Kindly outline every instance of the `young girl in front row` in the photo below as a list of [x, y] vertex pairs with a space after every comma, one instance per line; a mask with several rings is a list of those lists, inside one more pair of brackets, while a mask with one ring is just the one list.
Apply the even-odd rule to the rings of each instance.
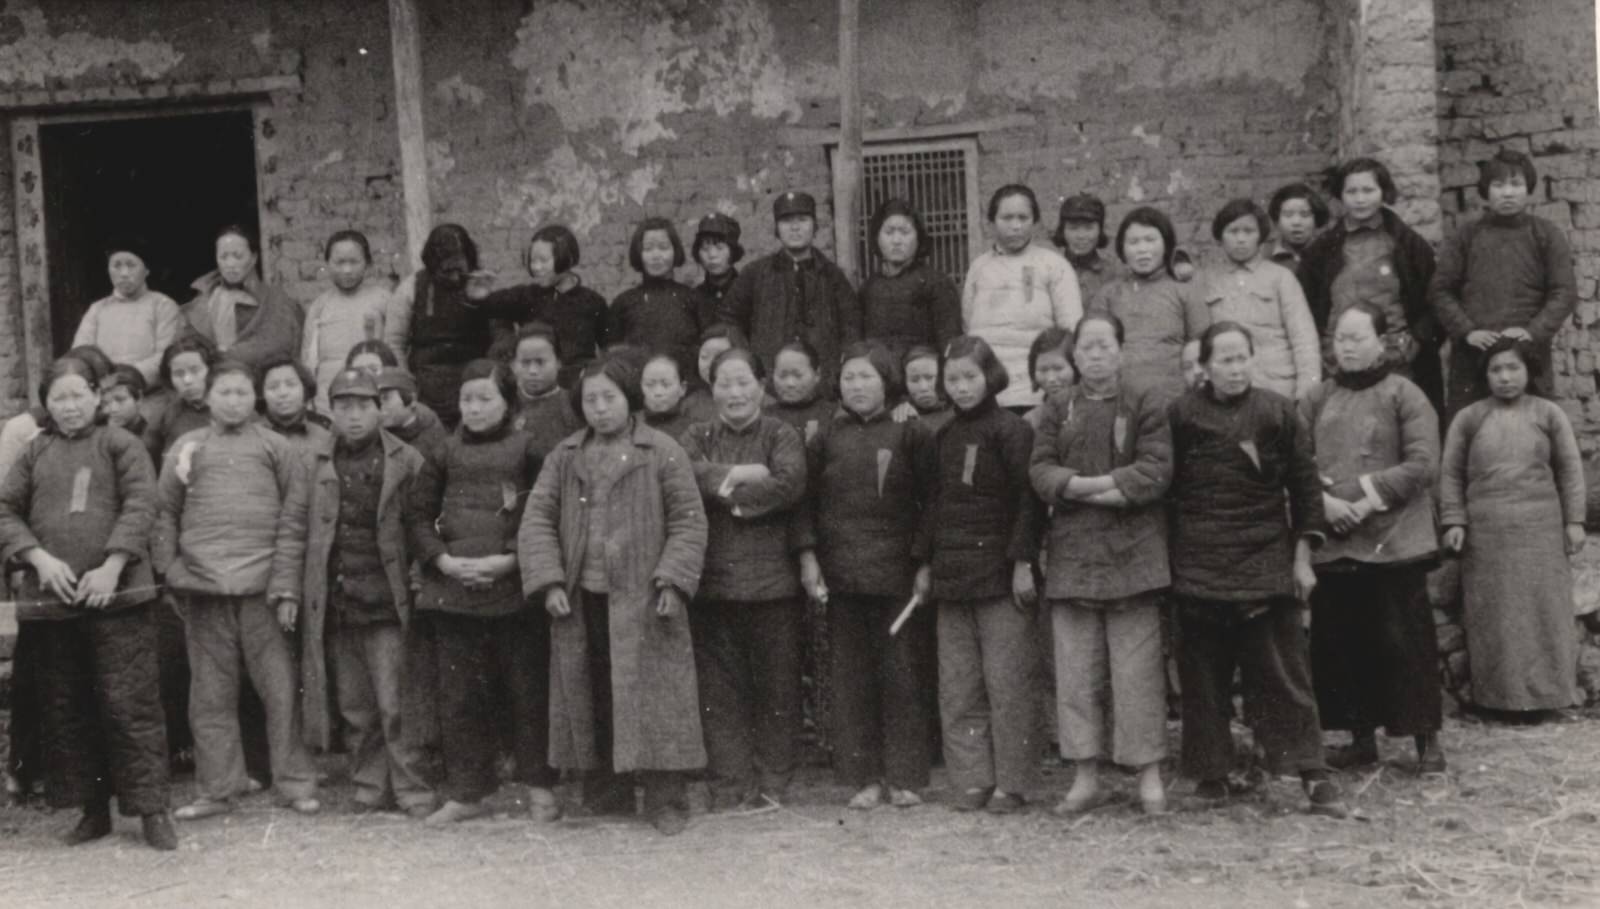
[[524, 499], [542, 463], [531, 436], [514, 428], [515, 382], [504, 362], [479, 358], [464, 367], [459, 402], [462, 424], [442, 447], [429, 454], [407, 508], [406, 521], [413, 551], [424, 572], [416, 608], [426, 613], [436, 633], [438, 652], [438, 704], [445, 771], [442, 793], [447, 800], [426, 822], [446, 824], [481, 816], [489, 811], [482, 801], [498, 789], [496, 763], [503, 717], [497, 714], [495, 692], [503, 686], [508, 703], [517, 782], [526, 785], [534, 820], [554, 820], [559, 814], [551, 788], [556, 779], [547, 764], [549, 685], [549, 620], [543, 609], [525, 600], [518, 581], [515, 542]]
[[1033, 575], [1042, 514], [1027, 477], [1034, 433], [1023, 418], [996, 404], [1010, 377], [985, 340], [963, 335], [948, 345], [942, 383], [955, 407], [955, 417], [937, 434], [935, 486], [918, 545], [918, 562], [932, 563], [931, 596], [937, 607], [940, 706], [946, 766], [959, 793], [955, 809], [1008, 814], [1021, 810], [1037, 759], [1035, 698], [1029, 686], [1034, 673], [1037, 592]]
[[306, 480], [303, 462], [290, 443], [256, 420], [256, 385], [252, 368], [239, 361], [221, 361], [211, 368], [206, 379], [211, 425], [179, 437], [163, 461], [153, 563], [176, 595], [185, 625], [192, 680], [189, 711], [195, 739], [197, 798], [176, 812], [179, 820], [192, 820], [230, 811], [233, 797], [248, 790], [239, 719], [241, 668], [248, 675], [265, 706], [273, 783], [283, 799], [298, 813], [317, 813], [316, 770], [303, 743], [291, 636], [298, 615], [306, 537]]
[[175, 850], [177, 838], [168, 815], [167, 747], [160, 700], [156, 621], [150, 606], [156, 597], [146, 549], [155, 508], [154, 472], [139, 440], [122, 429], [95, 424], [100, 401], [89, 366], [69, 357], [53, 364], [39, 393], [48, 413], [42, 430], [28, 444], [0, 486], [0, 556], [30, 567], [17, 598], [48, 603], [33, 612], [31, 646], [37, 660], [48, 794], [53, 806], [82, 808], [82, 818], [64, 841], [73, 846], [111, 834], [110, 798], [115, 795], [122, 814], [142, 817], [144, 839], [155, 849]]

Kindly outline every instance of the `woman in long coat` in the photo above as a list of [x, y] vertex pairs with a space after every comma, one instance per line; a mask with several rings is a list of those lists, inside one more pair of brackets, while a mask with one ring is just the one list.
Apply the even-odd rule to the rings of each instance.
[[1568, 707], [1576, 702], [1577, 637], [1573, 622], [1570, 556], [1584, 546], [1585, 482], [1579, 450], [1568, 417], [1555, 403], [1525, 393], [1536, 356], [1530, 343], [1503, 337], [1485, 352], [1483, 363], [1491, 396], [1460, 411], [1449, 428], [1442, 464], [1441, 515], [1446, 549], [1462, 553], [1464, 620], [1471, 671], [1472, 699], [1478, 706], [1501, 711], [1542, 711]]
[[643, 410], [637, 371], [620, 357], [608, 357], [585, 367], [571, 393], [583, 409], [588, 428], [563, 440], [548, 457], [528, 501], [517, 541], [524, 593], [545, 605], [552, 615], [550, 759], [554, 767], [587, 771], [583, 801], [589, 810], [632, 812], [632, 781], [624, 775], [643, 770], [647, 811], [658, 830], [669, 835], [681, 831], [688, 820], [683, 772], [706, 766], [687, 604], [697, 591], [707, 541], [707, 519], [690, 462], [677, 443], [635, 416]]

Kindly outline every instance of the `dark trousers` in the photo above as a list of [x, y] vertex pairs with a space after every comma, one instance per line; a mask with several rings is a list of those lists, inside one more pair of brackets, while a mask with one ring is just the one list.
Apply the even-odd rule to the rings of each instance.
[[928, 786], [931, 755], [927, 746], [932, 722], [925, 694], [933, 684], [933, 606], [921, 606], [894, 637], [888, 630], [906, 603], [898, 598], [855, 596], [836, 593], [829, 599], [827, 610], [831, 657], [834, 774], [841, 784], [858, 788], [881, 781], [895, 789], [920, 789]]
[[34, 623], [36, 635], [47, 795], [56, 808], [107, 802], [115, 794], [120, 812], [133, 817], [163, 812], [168, 808], [167, 742], [159, 694], [156, 626], [149, 606], [143, 605], [66, 620]]
[[158, 632], [158, 655], [160, 696], [165, 720], [168, 745], [173, 753], [193, 749], [194, 739], [188, 716], [191, 681], [185, 625], [170, 595], [164, 595], [154, 607]]
[[793, 773], [800, 714], [800, 639], [802, 631], [802, 604], [797, 598], [761, 602], [699, 601], [691, 607], [690, 615], [708, 766], [714, 785], [728, 793], [743, 794], [755, 790], [782, 798]]
[[43, 771], [37, 644], [42, 622], [20, 622], [12, 653], [12, 673], [10, 691], [9, 742], [6, 769], [26, 790], [44, 777]]
[[516, 763], [515, 781], [548, 789], [557, 779], [548, 764], [550, 634], [547, 614], [541, 609], [524, 609], [510, 615], [488, 617], [432, 612], [438, 648], [439, 705], [445, 775], [441, 791], [448, 800], [473, 803], [497, 791], [496, 761], [504, 725], [494, 706], [499, 691], [512, 719], [512, 752]]
[[1264, 750], [1268, 766], [1281, 773], [1325, 769], [1320, 727], [1310, 673], [1308, 647], [1301, 625], [1299, 604], [1288, 598], [1266, 604], [1246, 604], [1179, 597], [1179, 667], [1182, 690], [1182, 768], [1185, 775], [1198, 780], [1224, 779], [1233, 765], [1234, 749], [1230, 726], [1232, 682], [1236, 667], [1241, 674], [1245, 716], [1249, 718], [1257, 746]]
[[[583, 789], [585, 806], [632, 813], [636, 774], [614, 772], [613, 751], [613, 705], [609, 627], [609, 597], [585, 590], [581, 604], [576, 603], [586, 630], [588, 663], [595, 730], [595, 746], [600, 766], [586, 774]], [[645, 788], [645, 810], [648, 815], [667, 808], [688, 811], [686, 775], [676, 771], [645, 771], [636, 775]]]
[[1436, 633], [1427, 596], [1425, 565], [1405, 565], [1392, 567], [1365, 566], [1344, 570], [1320, 571], [1312, 598], [1311, 661], [1322, 728], [1369, 732], [1381, 726], [1391, 735], [1418, 735], [1437, 731], [1443, 726]]

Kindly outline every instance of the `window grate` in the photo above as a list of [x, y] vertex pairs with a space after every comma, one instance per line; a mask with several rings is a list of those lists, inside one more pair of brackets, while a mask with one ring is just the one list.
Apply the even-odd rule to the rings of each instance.
[[961, 285], [981, 232], [976, 201], [976, 145], [970, 138], [909, 143], [875, 144], [863, 148], [860, 216], [856, 228], [858, 259], [865, 275], [876, 272], [880, 259], [875, 241], [868, 234], [870, 216], [882, 202], [896, 198], [907, 200], [922, 214], [931, 251], [928, 262]]

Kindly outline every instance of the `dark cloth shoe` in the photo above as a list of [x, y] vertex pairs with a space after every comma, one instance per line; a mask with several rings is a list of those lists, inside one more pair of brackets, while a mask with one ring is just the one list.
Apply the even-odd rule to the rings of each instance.
[[1224, 802], [1229, 798], [1231, 791], [1227, 779], [1213, 779], [1209, 780], [1203, 780], [1196, 784], [1193, 796], [1203, 801], [1214, 803]]
[[1013, 793], [1005, 793], [997, 791], [991, 796], [986, 805], [986, 811], [991, 814], [1000, 815], [1009, 815], [1019, 813], [1024, 809], [1025, 803], [1023, 796]]
[[1437, 733], [1415, 736], [1418, 755], [1416, 770], [1419, 775], [1435, 775], [1445, 773], [1447, 768], [1446, 758], [1439, 743]]
[[141, 820], [143, 837], [150, 847], [159, 851], [175, 851], [178, 844], [175, 826], [170, 816], [165, 811], [143, 816]]
[[1341, 788], [1335, 780], [1325, 777], [1310, 777], [1302, 776], [1302, 783], [1309, 800], [1309, 814], [1343, 819], [1349, 816], [1349, 808], [1345, 802]]
[[655, 829], [664, 836], [674, 836], [682, 832], [688, 826], [688, 813], [686, 807], [678, 805], [663, 805], [652, 811], [650, 820]]
[[112, 821], [109, 803], [96, 803], [85, 806], [82, 816], [74, 828], [63, 837], [64, 844], [70, 846], [81, 845], [105, 837], [112, 832]]
[[1337, 746], [1326, 749], [1326, 762], [1334, 769], [1347, 769], [1373, 765], [1379, 763], [1379, 752], [1375, 732], [1357, 733], [1350, 744], [1345, 746]]
[[962, 812], [972, 812], [984, 809], [990, 800], [991, 789], [986, 788], [968, 789], [959, 795], [951, 806], [954, 810]]

